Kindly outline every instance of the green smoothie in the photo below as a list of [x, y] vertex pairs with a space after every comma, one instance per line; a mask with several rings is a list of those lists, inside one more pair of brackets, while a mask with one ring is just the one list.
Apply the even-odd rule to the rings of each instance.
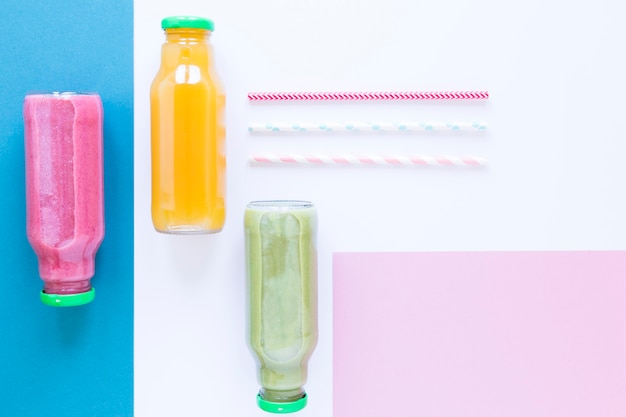
[[298, 410], [306, 405], [306, 395], [303, 387], [307, 378], [307, 363], [316, 345], [318, 336], [317, 317], [317, 291], [316, 210], [309, 201], [260, 201], [248, 204], [244, 219], [249, 307], [249, 342], [259, 365], [259, 380], [261, 388], [258, 398], [259, 406], [266, 411], [282, 413]]

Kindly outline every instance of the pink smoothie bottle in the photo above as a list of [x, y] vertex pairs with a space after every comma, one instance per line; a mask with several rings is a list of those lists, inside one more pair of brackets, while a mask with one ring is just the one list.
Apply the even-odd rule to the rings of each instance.
[[44, 282], [41, 299], [44, 304], [61, 307], [85, 304], [93, 300], [95, 293], [90, 281], [94, 274], [95, 266], [94, 259], [104, 235], [103, 174], [103, 110], [100, 95], [91, 93], [54, 93], [28, 93], [24, 102], [27, 237], [38, 258], [39, 273]]

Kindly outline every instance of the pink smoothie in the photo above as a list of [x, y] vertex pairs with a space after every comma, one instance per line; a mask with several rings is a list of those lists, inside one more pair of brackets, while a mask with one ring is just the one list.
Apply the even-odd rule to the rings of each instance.
[[100, 97], [96, 94], [58, 93], [26, 95], [24, 106], [26, 173], [27, 237], [38, 258], [40, 276], [44, 281], [44, 293], [65, 295], [83, 293], [91, 289], [90, 279], [94, 276], [94, 259], [104, 235], [103, 194], [103, 111]]

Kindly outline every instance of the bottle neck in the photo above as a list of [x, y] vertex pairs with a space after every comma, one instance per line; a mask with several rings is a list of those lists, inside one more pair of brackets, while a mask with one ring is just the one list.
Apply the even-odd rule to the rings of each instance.
[[210, 31], [202, 29], [184, 28], [179, 28], [175, 29], [165, 29], [166, 42], [170, 43], [174, 43], [187, 45], [202, 44], [208, 44], [211, 33]]
[[212, 65], [212, 48], [209, 42], [211, 31], [200, 29], [165, 29], [166, 40], [162, 47], [162, 68], [169, 69], [175, 68], [181, 65], [193, 65], [201, 67], [207, 67]]

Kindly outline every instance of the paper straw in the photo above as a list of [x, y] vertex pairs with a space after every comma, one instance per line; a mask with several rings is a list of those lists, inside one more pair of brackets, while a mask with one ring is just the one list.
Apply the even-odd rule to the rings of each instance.
[[309, 101], [313, 100], [324, 101], [353, 100], [415, 100], [485, 100], [489, 98], [489, 93], [486, 91], [428, 91], [424, 92], [253, 92], [248, 94], [249, 101]]
[[340, 132], [359, 131], [359, 132], [384, 131], [458, 131], [462, 130], [467, 131], [483, 131], [487, 129], [487, 124], [483, 122], [347, 122], [343, 123], [335, 122], [322, 122], [318, 123], [306, 122], [301, 123], [275, 122], [270, 123], [251, 123], [248, 127], [248, 132], [259, 133], [284, 132], [331, 132], [336, 131]]
[[364, 155], [342, 154], [337, 155], [323, 154], [283, 154], [264, 153], [249, 156], [250, 164], [314, 165], [386, 165], [397, 166], [401, 165], [412, 166], [458, 166], [477, 167], [486, 165], [487, 161], [484, 157], [470, 156], [456, 156], [400, 155]]

